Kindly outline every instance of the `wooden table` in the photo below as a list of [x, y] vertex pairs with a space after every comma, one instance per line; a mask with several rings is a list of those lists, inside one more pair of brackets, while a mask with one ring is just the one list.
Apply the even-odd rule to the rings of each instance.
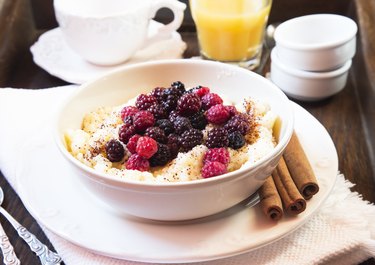
[[[339, 159], [339, 168], [348, 180], [356, 184], [353, 190], [362, 194], [363, 198], [373, 203], [375, 202], [375, 183], [374, 178], [375, 166], [375, 50], [372, 41], [375, 41], [375, 16], [375, 1], [353, 0], [274, 0], [269, 22], [277, 22], [301, 15], [316, 13], [335, 13], [348, 16], [357, 21], [359, 28], [357, 50], [350, 73], [348, 82], [344, 90], [333, 97], [323, 101], [315, 103], [297, 102], [319, 120], [329, 132], [336, 146]], [[28, 88], [33, 89], [52, 87], [67, 84], [66, 82], [50, 75], [42, 69], [35, 65], [28, 49], [41, 33], [56, 26], [53, 14], [52, 1], [38, 0], [7, 0], [0, 4], [0, 66], [0, 87]], [[0, 174], [0, 184], [4, 189], [6, 196], [4, 207], [18, 220], [41, 240], [49, 245], [48, 240], [34, 219], [26, 210], [19, 199], [2, 174]], [[20, 259], [23, 264], [39, 264], [39, 260], [18, 237], [15, 231], [4, 218], [0, 218], [1, 222], [8, 234]], [[198, 48], [194, 25], [188, 12], [180, 32], [188, 47], [184, 55], [187, 58], [198, 55]], [[264, 75], [269, 69], [269, 61], [267, 57], [266, 64], [260, 71]], [[375, 264], [375, 260], [371, 259], [361, 264]], [[164, 20], [162, 15], [159, 20]]]

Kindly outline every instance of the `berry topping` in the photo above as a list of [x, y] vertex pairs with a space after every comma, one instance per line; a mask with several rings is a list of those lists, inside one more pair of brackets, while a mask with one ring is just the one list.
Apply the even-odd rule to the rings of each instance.
[[238, 114], [230, 118], [224, 126], [225, 129], [230, 133], [235, 131], [239, 131], [242, 135], [244, 135], [249, 131], [250, 127], [249, 119], [248, 115], [244, 114]]
[[206, 117], [207, 121], [213, 124], [215, 124], [217, 125], [225, 123], [230, 118], [230, 114], [226, 107], [221, 104], [218, 104], [211, 107], [211, 108], [206, 111]]
[[204, 87], [200, 86], [196, 88], [194, 92], [200, 97], [202, 97], [207, 94], [210, 93], [210, 89], [208, 87]]
[[156, 125], [164, 131], [165, 135], [168, 135], [174, 132], [174, 128], [173, 124], [170, 120], [166, 119], [161, 119], [156, 121]]
[[173, 124], [175, 120], [179, 115], [178, 112], [176, 110], [172, 110], [169, 115], [168, 118]]
[[118, 133], [119, 139], [122, 143], [127, 144], [131, 136], [132, 137], [136, 132], [136, 130], [134, 126], [133, 125], [123, 124], [119, 129]]
[[182, 95], [181, 91], [174, 87], [169, 87], [171, 88], [167, 88], [163, 91], [162, 100], [162, 106], [168, 113], [176, 108], [178, 99]]
[[183, 93], [185, 93], [185, 87], [183, 83], [179, 81], [176, 81], [172, 83], [171, 86], [172, 87], [173, 87], [179, 90], [182, 96]]
[[157, 100], [159, 103], [163, 100], [162, 99], [163, 92], [165, 88], [163, 87], [156, 87], [151, 91], [150, 95], [154, 96]]
[[162, 166], [166, 165], [169, 161], [171, 156], [169, 148], [167, 145], [158, 143], [158, 149], [156, 153], [149, 159], [150, 165], [153, 167], [158, 166]]
[[201, 172], [203, 178], [209, 178], [215, 176], [221, 175], [227, 172], [227, 166], [222, 163], [214, 161], [215, 162], [207, 161], [203, 166]]
[[136, 153], [145, 158], [148, 159], [154, 155], [157, 151], [158, 146], [156, 141], [150, 137], [146, 136], [143, 136], [138, 139], [136, 149]]
[[152, 113], [155, 119], [163, 119], [167, 117], [167, 113], [163, 107], [162, 106], [162, 105], [156, 103], [152, 105], [147, 109], [150, 113]]
[[129, 116], [125, 117], [124, 117], [123, 121], [125, 125], [133, 125], [133, 117]]
[[224, 147], [228, 147], [229, 142], [228, 137], [228, 132], [224, 128], [218, 127], [220, 128], [214, 128], [208, 132], [206, 143], [206, 146], [209, 148], [215, 148]]
[[156, 141], [160, 143], [165, 143], [167, 142], [167, 138], [164, 132], [165, 131], [158, 127], [151, 127], [147, 128], [144, 135], [152, 138]]
[[202, 108], [205, 110], [207, 110], [213, 106], [218, 104], [222, 104], [223, 102], [222, 98], [217, 94], [215, 93], [207, 93], [207, 94], [203, 96], [201, 100], [202, 100]]
[[121, 119], [123, 120], [127, 117], [131, 117], [135, 115], [139, 110], [139, 109], [134, 106], [125, 106], [121, 111], [120, 116], [121, 114]]
[[149, 127], [153, 126], [155, 122], [154, 116], [149, 111], [145, 111], [143, 110], [136, 113], [133, 118], [133, 124], [137, 132], [143, 132]]
[[157, 103], [157, 99], [153, 96], [152, 95], [140, 94], [137, 98], [135, 103], [136, 107], [140, 110], [146, 110], [152, 105], [156, 103]]
[[169, 136], [168, 134], [168, 139], [167, 144], [169, 148], [170, 152], [170, 158], [172, 159], [176, 157], [177, 157], [179, 150], [179, 139], [178, 135], [174, 134], [170, 134]]
[[129, 152], [133, 154], [136, 153], [136, 148], [138, 140], [141, 136], [142, 135], [136, 134], [131, 137], [130, 138], [127, 144], [126, 145], [127, 148]]
[[234, 149], [238, 149], [244, 146], [246, 142], [244, 137], [239, 131], [235, 131], [231, 133], [230, 132], [228, 136], [229, 142], [229, 147], [233, 148]]
[[190, 116], [194, 114], [200, 110], [202, 104], [200, 98], [194, 93], [187, 93], [183, 95], [182, 95], [178, 101], [177, 103], [177, 107], [176, 109], [179, 114], [183, 116]]
[[193, 115], [189, 117], [189, 119], [193, 128], [202, 130], [205, 129], [206, 126], [208, 122], [207, 121], [203, 112], [198, 112]]
[[235, 106], [231, 105], [226, 105], [225, 107], [228, 111], [230, 115], [230, 117], [234, 116], [234, 115], [238, 114], [238, 112]]
[[112, 162], [120, 162], [124, 157], [125, 151], [123, 146], [122, 143], [117, 140], [113, 139], [111, 139], [111, 140], [107, 142], [105, 147], [107, 158]]
[[179, 117], [176, 117], [173, 124], [174, 124], [175, 132], [180, 135], [185, 131], [193, 128], [192, 127], [192, 126], [189, 119], [185, 117], [177, 116]]
[[179, 142], [181, 149], [182, 152], [186, 152], [190, 150], [194, 147], [203, 143], [203, 134], [200, 130], [196, 129], [191, 129], [182, 133], [182, 134], [179, 138]]
[[150, 167], [149, 162], [148, 160], [137, 154], [132, 154], [129, 158], [126, 164], [126, 169], [132, 170], [147, 171], [148, 171]]
[[229, 151], [225, 148], [221, 147], [223, 148], [213, 148], [208, 150], [205, 154], [203, 161], [205, 164], [207, 161], [214, 162], [219, 162], [227, 166], [229, 164], [230, 160], [230, 156]]

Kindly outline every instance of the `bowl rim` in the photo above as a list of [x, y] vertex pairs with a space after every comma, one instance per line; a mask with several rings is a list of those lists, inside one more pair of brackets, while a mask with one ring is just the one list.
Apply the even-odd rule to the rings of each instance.
[[[139, 63], [118, 68], [111, 71], [99, 77], [81, 85], [59, 105], [55, 115], [53, 133], [54, 141], [58, 148], [65, 158], [76, 167], [87, 172], [84, 176], [106, 185], [113, 186], [117, 188], [126, 188], [130, 189], [135, 188], [151, 188], [153, 191], [174, 188], [193, 187], [197, 186], [202, 187], [216, 183], [231, 181], [235, 178], [243, 178], [248, 170], [254, 170], [271, 158], [280, 154], [289, 142], [294, 128], [294, 114], [292, 105], [285, 93], [268, 79], [258, 74], [238, 66], [223, 63], [214, 61], [181, 59], [167, 59], [165, 60]], [[58, 131], [60, 118], [63, 116], [63, 111], [75, 97], [87, 90], [95, 83], [100, 80], [106, 79], [125, 71], [132, 69], [162, 65], [179, 65], [181, 64], [202, 64], [207, 66], [224, 67], [229, 70], [238, 71], [251, 75], [255, 78], [261, 79], [268, 84], [271, 88], [280, 98], [286, 102], [285, 108], [288, 118], [285, 129], [285, 135], [279, 141], [273, 150], [257, 161], [253, 164], [222, 175], [209, 178], [188, 181], [168, 182], [153, 182], [132, 180], [121, 178], [100, 172], [84, 164], [74, 157], [67, 149], [63, 141], [62, 133]]]
[[343, 74], [349, 70], [352, 64], [352, 60], [351, 59], [347, 61], [340, 67], [330, 71], [325, 71], [321, 72], [317, 71], [307, 71], [298, 69], [291, 66], [288, 66], [279, 59], [277, 52], [277, 47], [275, 47], [271, 52], [271, 62], [273, 63], [279, 68], [286, 73], [300, 78], [321, 79], [325, 79], [334, 78], [339, 76]]
[[[275, 29], [274, 36], [275, 41], [277, 46], [278, 45], [292, 50], [305, 51], [321, 50], [325, 49], [339, 47], [355, 38], [358, 30], [357, 24], [350, 18], [346, 16], [335, 14], [321, 13], [323, 14], [314, 14], [297, 17], [288, 20], [282, 23]], [[302, 21], [307, 21], [311, 20], [310, 24], [315, 23], [312, 21], [319, 19], [328, 19], [326, 18], [335, 19], [341, 21], [345, 21], [345, 25], [350, 25], [350, 27], [345, 29], [347, 33], [341, 38], [331, 42], [323, 42], [307, 44], [301, 44], [289, 41], [284, 38], [282, 31], [293, 25]]]

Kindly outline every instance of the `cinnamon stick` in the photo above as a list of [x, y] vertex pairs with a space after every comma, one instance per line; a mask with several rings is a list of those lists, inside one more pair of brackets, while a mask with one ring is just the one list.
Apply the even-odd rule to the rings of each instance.
[[279, 163], [274, 171], [272, 175], [274, 182], [282, 201], [284, 209], [288, 215], [296, 215], [302, 212], [306, 209], [306, 202], [302, 195], [301, 195], [289, 173], [288, 169], [284, 160], [282, 156]]
[[298, 189], [305, 199], [308, 200], [319, 191], [319, 186], [312, 168], [297, 136], [295, 132], [293, 132], [291, 139], [284, 152], [284, 158], [291, 176]]
[[283, 215], [283, 212], [281, 199], [278, 193], [274, 182], [272, 176], [269, 176], [259, 190], [260, 202], [261, 208], [263, 212], [269, 219], [273, 221], [277, 221], [281, 219]]

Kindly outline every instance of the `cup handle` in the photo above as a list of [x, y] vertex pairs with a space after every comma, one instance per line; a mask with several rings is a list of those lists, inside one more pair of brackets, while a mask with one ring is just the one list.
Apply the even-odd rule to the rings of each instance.
[[175, 31], [181, 26], [184, 16], [184, 10], [186, 9], [186, 5], [184, 3], [174, 0], [154, 0], [150, 12], [151, 18], [154, 18], [158, 10], [162, 8], [166, 8], [170, 9], [173, 13], [174, 17], [173, 21], [165, 25], [158, 30], [158, 32], [153, 35], [148, 37], [146, 40], [147, 45], [163, 40], [170, 38], [171, 34]]

